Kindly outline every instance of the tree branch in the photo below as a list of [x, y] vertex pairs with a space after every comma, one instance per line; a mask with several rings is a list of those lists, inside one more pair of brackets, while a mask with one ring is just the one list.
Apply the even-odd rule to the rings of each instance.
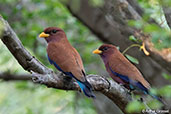
[[[20, 41], [15, 33], [6, 21], [1, 17], [0, 18], [0, 22], [2, 23], [3, 29], [2, 34], [0, 37], [3, 42], [16, 59], [21, 66], [26, 70], [32, 73], [32, 75], [33, 81], [37, 83], [46, 85], [48, 87], [52, 87], [57, 89], [68, 90], [80, 90], [80, 89], [77, 83], [61, 73], [54, 74], [51, 70], [47, 68], [42, 64], [26, 50]], [[130, 96], [125, 88], [119, 85], [115, 82], [113, 81], [109, 81], [103, 77], [96, 75], [89, 75], [88, 74], [87, 79], [93, 87], [95, 91], [98, 91], [102, 93], [110, 99], [125, 113], [127, 112], [125, 111], [127, 103], [131, 101], [131, 96]], [[2, 75], [1, 77], [5, 79], [4, 75], [3, 77]], [[14, 78], [14, 76], [10, 76], [13, 78]]]
[[[90, 84], [92, 85], [94, 90], [102, 93], [110, 99], [125, 113], [125, 108], [127, 104], [127, 103], [131, 101], [131, 97], [125, 88], [124, 88], [115, 82], [111, 80], [112, 81], [109, 81], [103, 77], [97, 75], [89, 74], [91, 75], [87, 75], [87, 79]], [[34, 78], [34, 82], [36, 82], [44, 84], [48, 86], [49, 87], [51, 87], [64, 90], [80, 90], [79, 86], [77, 84], [74, 80], [69, 81], [69, 83], [67, 80], [68, 76], [62, 75], [60, 74], [62, 73], [48, 75], [44, 76], [40, 74], [34, 73], [33, 74]]]
[[17, 81], [30, 80], [32, 79], [32, 75], [26, 74], [17, 75], [6, 73], [0, 73], [0, 79], [4, 80], [5, 81]]
[[167, 23], [170, 28], [171, 28], [171, 7], [167, 6], [163, 6], [163, 9]]
[[12, 30], [7, 21], [5, 21], [0, 15], [0, 19], [2, 26], [3, 30], [3, 34], [0, 37], [3, 42], [7, 47], [12, 54], [16, 59], [18, 62], [25, 70], [30, 71], [30, 70], [40, 73], [46, 74], [51, 72], [52, 71], [47, 68], [42, 64], [33, 56], [25, 49], [21, 42], [18, 38], [14, 31]]
[[[74, 16], [77, 18], [85, 25], [101, 40], [106, 43], [114, 44], [115, 45], [120, 46], [120, 50], [122, 51], [132, 44], [134, 43], [129, 40], [129, 35], [134, 35], [138, 32], [135, 28], [131, 27], [129, 27], [127, 23], [129, 19], [137, 20], [141, 19], [141, 16], [143, 12], [135, 2], [135, 1], [130, 2], [130, 0], [106, 0], [104, 1], [104, 5], [100, 7], [95, 7], [90, 4], [89, 4], [88, 0], [80, 0], [80, 8], [76, 10], [72, 7], [75, 2], [72, 0], [68, 1], [70, 2], [65, 2], [63, 3], [69, 10], [72, 14]], [[163, 72], [170, 73], [171, 73], [170, 60], [164, 57], [167, 55], [160, 54], [155, 51], [150, 49], [150, 47], [149, 46], [150, 52], [150, 56], [145, 56], [142, 51], [141, 53], [138, 49], [130, 50], [129, 49], [128, 54], [138, 59], [139, 61], [139, 65], [136, 65], [143, 74], [143, 75], [149, 79], [152, 79], [148, 82], [153, 82], [154, 85], [164, 85], [169, 83], [168, 81], [164, 80], [162, 76], [161, 76]], [[163, 80], [163, 83], [156, 81], [157, 80]], [[136, 11], [137, 8], [140, 11]], [[140, 36], [142, 38], [143, 36], [144, 35]]]

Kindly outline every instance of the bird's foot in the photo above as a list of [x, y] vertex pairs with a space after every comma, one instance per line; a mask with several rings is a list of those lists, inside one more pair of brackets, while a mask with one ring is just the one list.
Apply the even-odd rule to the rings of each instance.
[[141, 99], [137, 100], [143, 103], [144, 101], [145, 100], [141, 97], [139, 98]]
[[124, 86], [124, 84], [120, 83], [119, 84], [120, 86]]
[[107, 78], [102, 76], [108, 83], [109, 85], [107, 89], [106, 88], [107, 93], [109, 91], [111, 87], [111, 83], [110, 82]]
[[131, 95], [132, 95], [132, 90], [128, 90], [128, 94]]

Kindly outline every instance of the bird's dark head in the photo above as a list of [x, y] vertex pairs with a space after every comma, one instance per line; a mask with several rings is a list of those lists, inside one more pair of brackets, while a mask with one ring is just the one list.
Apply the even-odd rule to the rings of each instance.
[[49, 27], [45, 29], [39, 36], [41, 38], [46, 38], [44, 39], [48, 42], [58, 40], [66, 36], [65, 33], [62, 29], [55, 27]]
[[109, 44], [104, 44], [97, 49], [93, 51], [94, 54], [98, 54], [103, 57], [105, 57], [109, 56], [114, 53], [116, 53], [114, 52], [118, 49], [113, 45]]

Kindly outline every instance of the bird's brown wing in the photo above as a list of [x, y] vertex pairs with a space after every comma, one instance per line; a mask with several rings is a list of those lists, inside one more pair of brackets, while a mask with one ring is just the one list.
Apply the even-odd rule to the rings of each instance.
[[85, 72], [82, 60], [80, 55], [74, 47], [73, 50], [73, 54], [78, 65], [83, 71], [85, 74]]
[[70, 72], [79, 80], [83, 82], [85, 81], [84, 72], [81, 72], [85, 70], [84, 69], [82, 61], [79, 54], [78, 53], [69, 43], [67, 44], [66, 44], [67, 42], [64, 44], [56, 42], [54, 43], [49, 43], [48, 46], [47, 51], [48, 53], [48, 57], [58, 65], [63, 71], [64, 72]]
[[150, 87], [149, 83], [145, 80], [139, 70], [131, 63], [117, 50], [115, 53], [116, 54], [112, 54], [109, 59], [110, 63], [109, 61], [109, 65], [113, 71], [117, 73], [122, 75], [127, 76], [131, 79], [142, 83], [146, 88], [150, 88]]

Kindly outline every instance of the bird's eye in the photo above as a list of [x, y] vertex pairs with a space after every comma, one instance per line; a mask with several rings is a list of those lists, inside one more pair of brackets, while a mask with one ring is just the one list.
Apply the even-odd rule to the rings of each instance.
[[56, 30], [52, 30], [52, 33], [56, 33], [58, 31]]
[[107, 50], [108, 48], [109, 47], [104, 47], [103, 50]]

